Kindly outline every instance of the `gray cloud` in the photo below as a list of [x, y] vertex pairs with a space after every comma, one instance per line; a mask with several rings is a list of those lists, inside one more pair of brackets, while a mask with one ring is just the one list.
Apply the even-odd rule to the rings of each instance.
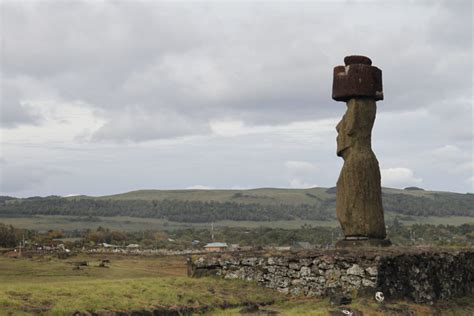
[[34, 166], [16, 165], [10, 165], [4, 158], [0, 163], [1, 169], [0, 192], [10, 193], [15, 192], [15, 193], [23, 191], [34, 188], [43, 183], [44, 180], [46, 180], [48, 172], [45, 170]]
[[[150, 140], [158, 138], [168, 138], [193, 135], [206, 134], [210, 133], [210, 125], [206, 122], [201, 122], [193, 120], [187, 120], [186, 117], [177, 115], [174, 113], [162, 113], [151, 115], [136, 108], [126, 108], [123, 112], [114, 114], [115, 116], [92, 134], [92, 139], [96, 141], [118, 140], [129, 141], [139, 141]], [[142, 113], [137, 115], [140, 111]]]
[[[132, 119], [146, 111], [150, 117], [159, 117], [161, 112], [174, 112], [175, 122], [196, 120], [199, 125], [211, 119], [231, 117], [253, 124], [276, 124], [307, 119], [320, 119], [334, 115], [334, 105], [330, 100], [331, 67], [342, 62], [342, 56], [351, 53], [368, 53], [385, 72], [387, 106], [380, 110], [398, 110], [415, 106], [429, 106], [434, 99], [456, 95], [466, 95], [470, 89], [467, 69], [471, 65], [471, 48], [460, 49], [450, 42], [465, 42], [471, 33], [472, 18], [466, 12], [467, 1], [416, 4], [412, 2], [390, 3], [368, 3], [364, 2], [334, 3], [324, 2], [297, 6], [283, 3], [189, 4], [127, 2], [107, 2], [103, 3], [81, 2], [68, 3], [58, 2], [25, 3], [3, 2], [3, 26], [5, 31], [3, 62], [7, 78], [22, 75], [42, 80], [66, 100], [79, 100], [103, 110], [109, 122], [98, 133], [121, 123], [120, 112], [132, 107], [140, 109], [136, 114], [128, 112]], [[135, 135], [108, 132], [108, 139], [125, 137], [138, 141], [156, 138], [182, 136], [181, 130], [165, 133], [146, 125], [139, 129], [130, 128], [126, 131]]]
[[[36, 164], [49, 164], [53, 161], [67, 170], [71, 163], [70, 147], [78, 151], [93, 152], [98, 156], [78, 162], [73, 171], [90, 169], [89, 177], [96, 179], [97, 187], [93, 189], [84, 178], [66, 186], [67, 178], [55, 178], [64, 194], [93, 190], [103, 191], [102, 187], [119, 190], [149, 186], [187, 187], [199, 184], [214, 187], [287, 186], [292, 175], [279, 172], [287, 161], [303, 161], [316, 165], [319, 171], [294, 184], [333, 185], [341, 162], [334, 157], [334, 131], [318, 131], [276, 132], [296, 122], [325, 120], [340, 117], [345, 109], [344, 104], [331, 101], [332, 67], [342, 63], [346, 54], [366, 54], [383, 70], [385, 99], [380, 105], [374, 133], [374, 146], [384, 169], [393, 171], [390, 175], [406, 180], [391, 183], [406, 183], [414, 179], [423, 179], [424, 186], [441, 189], [445, 186], [460, 191], [472, 190], [472, 182], [462, 180], [472, 177], [472, 167], [457, 172], [454, 163], [443, 165], [435, 159], [430, 166], [424, 162], [437, 149], [452, 146], [461, 152], [458, 164], [467, 165], [472, 155], [472, 1], [373, 1], [274, 3], [261, 2], [221, 3], [122, 2], [67, 1], [27, 2], [1, 1], [1, 6], [2, 126], [13, 129], [35, 124], [47, 128], [48, 116], [55, 111], [43, 111], [42, 105], [54, 100], [55, 104], [82, 104], [94, 113], [101, 125], [78, 133], [69, 143], [57, 144], [63, 151], [52, 150], [39, 138], [34, 140], [46, 148], [27, 151], [33, 156], [45, 155]], [[111, 151], [118, 161], [109, 168], [140, 162], [163, 175], [161, 183], [131, 166], [127, 170], [127, 182], [99, 180], [113, 177], [117, 173], [100, 163]], [[242, 121], [243, 129], [266, 128], [271, 132], [216, 136], [212, 123], [230, 121]], [[19, 142], [4, 149], [6, 159], [23, 161], [26, 150]], [[152, 168], [147, 157], [167, 168]], [[140, 150], [135, 156], [122, 154], [129, 150]], [[98, 146], [108, 148], [107, 152], [96, 151]], [[203, 147], [191, 146], [194, 141]]]
[[0, 98], [1, 102], [0, 113], [0, 126], [4, 128], [14, 128], [21, 125], [33, 124], [34, 125], [39, 123], [41, 119], [40, 115], [29, 105], [21, 100], [21, 94], [13, 88], [5, 84], [2, 79], [0, 82]]

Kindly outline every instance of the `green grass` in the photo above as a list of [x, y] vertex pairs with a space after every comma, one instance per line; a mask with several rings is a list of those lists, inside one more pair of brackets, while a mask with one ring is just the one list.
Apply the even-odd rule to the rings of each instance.
[[[60, 229], [68, 231], [79, 229], [95, 229], [100, 226], [109, 228], [113, 230], [133, 231], [150, 230], [170, 230], [193, 227], [198, 228], [209, 228], [211, 223], [189, 223], [171, 222], [166, 220], [154, 218], [143, 218], [116, 216], [117, 217], [99, 217], [99, 221], [92, 221], [78, 220], [78, 217], [70, 216], [57, 216], [37, 215], [32, 217], [15, 217], [17, 218], [4, 217], [0, 218], [0, 222], [8, 225], [12, 225], [18, 228], [32, 229], [41, 231], [45, 231], [53, 229]], [[326, 221], [304, 220], [276, 221], [236, 221], [226, 220], [214, 222], [214, 227], [236, 227], [251, 228], [264, 227], [294, 229], [298, 229], [304, 224], [315, 226], [337, 227], [339, 224], [337, 220]], [[457, 216], [441, 217], [420, 217], [412, 216], [413, 221], [402, 221], [405, 225], [420, 224], [432, 224], [437, 225], [441, 224], [458, 226], [467, 223], [474, 223], [474, 217]], [[390, 212], [385, 212], [385, 220], [389, 221], [399, 214]]]
[[230, 304], [241, 304], [246, 301], [254, 301], [271, 300], [273, 296], [268, 291], [263, 291], [244, 281], [230, 282], [205, 278], [200, 280], [183, 277], [163, 277], [159, 278], [145, 278], [110, 280], [68, 281], [48, 283], [22, 284], [7, 285], [0, 290], [0, 306], [7, 311], [16, 311], [31, 312], [40, 311], [52, 314], [70, 314], [75, 311], [94, 311], [107, 310], [124, 311], [150, 309], [159, 306], [168, 306], [179, 305], [196, 307], [202, 305], [218, 306], [226, 302]]
[[[474, 315], [474, 305], [472, 302], [472, 297], [441, 302], [436, 303], [432, 306], [416, 304], [404, 301], [398, 301], [388, 302], [381, 304], [370, 298], [357, 298], [353, 300], [351, 304], [342, 306], [332, 306], [328, 299], [308, 298], [301, 298], [296, 298], [279, 301], [271, 305], [261, 307], [262, 310], [269, 310], [278, 312], [278, 315], [285, 316], [290, 316], [294, 315], [303, 316], [326, 316], [335, 311], [339, 311], [339, 315], [345, 315], [341, 312], [344, 310], [360, 311], [365, 316], [398, 315], [414, 315], [421, 316], [442, 315], [465, 316]], [[210, 315], [217, 316], [236, 316], [241, 315], [240, 311], [242, 307], [230, 309], [213, 311]]]
[[284, 297], [268, 289], [262, 289], [252, 283], [241, 281], [228, 281], [211, 278], [194, 279], [185, 276], [184, 258], [175, 257], [161, 258], [128, 258], [112, 257], [109, 268], [100, 268], [98, 258], [80, 257], [71, 260], [89, 260], [90, 265], [79, 270], [73, 270], [71, 265], [67, 261], [47, 258], [33, 260], [21, 259], [0, 258], [0, 311], [7, 313], [22, 314], [69, 315], [75, 311], [124, 311], [152, 309], [158, 306], [170, 307], [172, 306], [197, 307], [205, 305], [217, 307], [223, 304], [241, 304], [248, 301], [263, 302]]
[[[154, 230], [170, 230], [195, 227], [196, 228], [209, 228], [211, 223], [189, 223], [173, 222], [161, 219], [153, 218], [147, 218], [125, 217], [120, 216], [112, 217], [99, 217], [100, 221], [84, 221], [72, 216], [60, 216], [36, 215], [32, 217], [26, 217], [14, 218], [4, 217], [0, 218], [0, 222], [9, 225], [19, 228], [32, 229], [42, 231], [53, 229], [73, 230], [78, 229], [95, 229], [100, 226], [116, 230], [131, 231]], [[298, 220], [284, 221], [237, 221], [226, 220], [214, 222], [214, 227], [233, 227], [254, 228], [262, 226], [265, 227], [294, 229], [300, 228], [303, 224], [309, 224], [313, 226], [325, 226], [336, 227], [338, 224], [337, 220], [329, 221]]]
[[[225, 202], [251, 203], [268, 204], [286, 204], [290, 205], [301, 204], [312, 204], [317, 199], [325, 200], [329, 198], [335, 198], [335, 194], [327, 194], [327, 188], [321, 187], [314, 187], [316, 188], [302, 189], [276, 188], [263, 188], [243, 190], [140, 190], [105, 196], [95, 197], [82, 196], [70, 197], [68, 199], [89, 198], [121, 200], [137, 199], [150, 200], [162, 200], [197, 201], [204, 202], [208, 201]], [[391, 188], [383, 188], [383, 193], [398, 194], [404, 194], [419, 197], [430, 197], [435, 193], [452, 194], [456, 193], [447, 192], [422, 190], [406, 190]]]
[[[462, 216], [448, 216], [444, 217], [426, 216], [427, 217], [421, 216], [410, 216], [414, 220], [400, 220], [404, 225], [421, 224], [444, 225], [448, 225], [459, 226], [463, 224], [474, 224], [474, 217]], [[396, 216], [403, 217], [404, 215], [398, 213], [390, 212], [384, 212], [385, 220], [387, 222], [393, 220]]]
[[[207, 315], [240, 315], [240, 311], [246, 302], [271, 303], [260, 309], [277, 311], [281, 315], [328, 315], [330, 311], [339, 310], [346, 307], [332, 307], [328, 299], [299, 297], [291, 298], [269, 289], [258, 287], [255, 283], [236, 280], [225, 280], [217, 278], [189, 278], [185, 276], [186, 270], [184, 257], [139, 257], [109, 256], [110, 261], [109, 268], [98, 268], [99, 260], [107, 256], [87, 256], [83, 255], [64, 260], [60, 260], [49, 257], [41, 257], [30, 259], [16, 259], [0, 257], [0, 315], [69, 315], [76, 311], [87, 312], [149, 310], [159, 307], [174, 308], [178, 307], [197, 308], [208, 307]], [[403, 302], [393, 302], [385, 304], [386, 308], [397, 309], [403, 304], [418, 315], [471, 315], [474, 311], [473, 297], [466, 298], [437, 303], [433, 306], [426, 306]], [[370, 298], [357, 298], [347, 308], [360, 310], [366, 315], [386, 315], [381, 305]], [[88, 260], [89, 266], [74, 271], [70, 262]], [[223, 305], [233, 305], [238, 307], [222, 309]]]
[[[261, 189], [237, 190], [140, 190], [120, 194], [97, 197], [101, 199], [126, 200], [131, 199], [156, 200], [160, 200], [197, 201], [204, 202], [208, 201], [225, 202], [250, 203], [255, 203], [271, 205], [272, 204], [285, 204], [292, 205], [305, 203], [312, 204], [315, 198], [326, 199], [332, 196], [326, 193], [326, 188], [296, 189], [260, 188]], [[75, 198], [85, 198], [83, 197], [72, 197]]]

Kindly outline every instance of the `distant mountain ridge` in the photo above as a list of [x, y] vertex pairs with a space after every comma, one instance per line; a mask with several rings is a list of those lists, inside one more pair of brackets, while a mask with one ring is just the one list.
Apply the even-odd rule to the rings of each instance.
[[[95, 197], [83, 196], [60, 197], [56, 196], [45, 197], [17, 198], [0, 197], [0, 216], [68, 215], [73, 216], [124, 216], [161, 218], [181, 222], [207, 222], [219, 220], [240, 220], [265, 221], [302, 219], [321, 220], [330, 220], [335, 218], [335, 188], [290, 189], [260, 188], [245, 190], [141, 190], [112, 195]], [[420, 190], [406, 190], [383, 188], [383, 203], [386, 211], [407, 215], [420, 216], [474, 216], [474, 195], [470, 193], [463, 194], [457, 193]]]

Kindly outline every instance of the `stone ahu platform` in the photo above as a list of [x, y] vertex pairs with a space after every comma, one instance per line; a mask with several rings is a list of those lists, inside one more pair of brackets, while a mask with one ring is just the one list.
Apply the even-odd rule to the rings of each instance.
[[293, 295], [318, 296], [328, 296], [333, 294], [362, 295], [372, 295], [380, 290], [386, 299], [405, 299], [420, 303], [431, 303], [437, 300], [471, 295], [474, 285], [474, 248], [462, 249], [405, 248], [391, 247], [380, 249], [343, 249], [308, 251], [295, 253], [289, 252], [267, 253], [262, 252], [216, 253], [188, 258], [188, 275], [194, 277], [214, 275], [229, 279], [241, 279], [256, 282], [260, 285]]

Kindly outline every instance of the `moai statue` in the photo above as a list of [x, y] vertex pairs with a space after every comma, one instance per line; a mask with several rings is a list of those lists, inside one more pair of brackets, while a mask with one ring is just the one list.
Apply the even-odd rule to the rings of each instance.
[[382, 71], [376, 67], [371, 66], [372, 62], [367, 56], [348, 56], [344, 58], [345, 66], [338, 66], [334, 67], [332, 98], [337, 101], [346, 102], [347, 108], [346, 112], [336, 128], [338, 133], [337, 140], [337, 155], [343, 158], [344, 162], [336, 187], [336, 213], [346, 239], [337, 242], [336, 247], [367, 246], [387, 246], [391, 244], [386, 238], [386, 234], [381, 192], [381, 179], [378, 161], [371, 147], [371, 134], [376, 114], [376, 101], [383, 100], [382, 81]]

